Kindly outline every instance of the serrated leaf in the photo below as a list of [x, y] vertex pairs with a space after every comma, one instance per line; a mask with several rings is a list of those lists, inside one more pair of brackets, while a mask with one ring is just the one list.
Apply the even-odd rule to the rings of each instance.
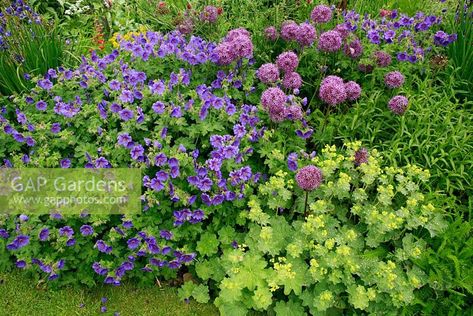
[[306, 315], [302, 306], [301, 303], [295, 302], [292, 300], [287, 301], [289, 302], [279, 301], [277, 302], [275, 306], [274, 311], [275, 311], [277, 316], [302, 316]]
[[202, 284], [195, 286], [192, 292], [192, 296], [197, 302], [202, 303], [206, 303], [210, 300], [209, 291], [208, 287], [206, 285]]
[[218, 249], [219, 242], [215, 234], [206, 232], [207, 233], [202, 234], [200, 241], [197, 244], [197, 250], [201, 255], [205, 255], [209, 256], [217, 253]]

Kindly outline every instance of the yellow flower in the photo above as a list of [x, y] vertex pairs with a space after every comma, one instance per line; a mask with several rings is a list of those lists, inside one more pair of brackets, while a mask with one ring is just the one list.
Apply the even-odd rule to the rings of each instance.
[[333, 299], [333, 295], [330, 291], [327, 290], [323, 291], [320, 295], [320, 299], [323, 301], [331, 301]]
[[345, 245], [341, 245], [343, 246], [339, 246], [336, 250], [336, 253], [342, 255], [342, 256], [346, 256], [350, 255], [351, 250], [350, 247], [349, 247]]
[[330, 250], [335, 246], [335, 239], [333, 238], [329, 238], [331, 239], [327, 239], [325, 242], [325, 247]]

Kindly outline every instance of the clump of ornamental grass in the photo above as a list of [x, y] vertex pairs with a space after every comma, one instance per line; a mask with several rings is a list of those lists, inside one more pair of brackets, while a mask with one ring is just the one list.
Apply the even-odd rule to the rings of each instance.
[[32, 76], [42, 74], [52, 67], [58, 67], [64, 59], [65, 44], [65, 40], [61, 39], [59, 33], [57, 26], [46, 21], [29, 6], [22, 1], [13, 1], [7, 6], [0, 8], [0, 69], [0, 93], [6, 95], [24, 91], [33, 86], [30, 80]]

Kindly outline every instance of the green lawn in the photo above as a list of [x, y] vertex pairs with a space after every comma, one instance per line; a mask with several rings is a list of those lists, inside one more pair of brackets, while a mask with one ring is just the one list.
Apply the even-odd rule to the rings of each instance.
[[[157, 286], [153, 288], [138, 288], [128, 284], [117, 287], [101, 286], [91, 290], [83, 288], [66, 288], [59, 290], [49, 290], [39, 289], [25, 276], [17, 272], [10, 274], [0, 273], [0, 314], [12, 316], [21, 315], [40, 316], [57, 315], [112, 315], [118, 311], [120, 316], [129, 315], [180, 315], [219, 315], [213, 305], [205, 305], [194, 302], [187, 304], [179, 300], [177, 296], [177, 289], [168, 287], [161, 288]], [[105, 314], [101, 314], [101, 297], [107, 297], [108, 301], [104, 304], [108, 310]]]

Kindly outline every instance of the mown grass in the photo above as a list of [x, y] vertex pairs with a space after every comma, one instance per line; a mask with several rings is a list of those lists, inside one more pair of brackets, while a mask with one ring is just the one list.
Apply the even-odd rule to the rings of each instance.
[[[177, 288], [167, 287], [139, 288], [130, 284], [125, 284], [119, 287], [100, 286], [91, 290], [83, 288], [63, 288], [59, 290], [49, 290], [38, 287], [27, 276], [17, 272], [0, 274], [0, 315], [18, 316], [31, 315], [51, 316], [62, 315], [95, 315], [102, 314], [100, 309], [102, 305], [106, 306], [108, 311], [103, 315], [112, 315], [117, 311], [121, 316], [128, 315], [171, 315], [187, 316], [194, 315], [218, 315], [216, 308], [211, 305], [198, 304], [192, 301], [187, 304], [177, 298]], [[107, 297], [108, 301], [104, 304], [100, 303], [102, 297]]]

